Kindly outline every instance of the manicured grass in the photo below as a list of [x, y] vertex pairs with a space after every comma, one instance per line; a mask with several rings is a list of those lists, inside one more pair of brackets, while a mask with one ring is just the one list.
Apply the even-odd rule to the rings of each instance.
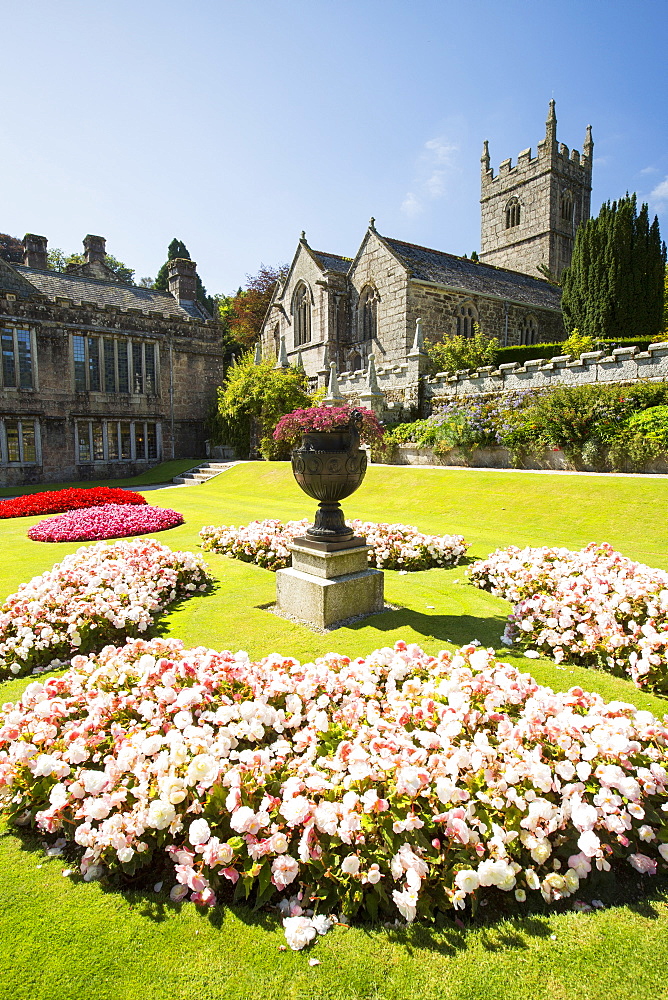
[[179, 459], [164, 462], [136, 476], [111, 480], [97, 480], [65, 482], [56, 484], [48, 483], [30, 486], [14, 487], [6, 487], [0, 486], [0, 498], [5, 497], [18, 496], [57, 489], [73, 487], [82, 488], [90, 488], [100, 486], [122, 486], [137, 487], [168, 483], [173, 477], [178, 476], [205, 460], [201, 459]]
[[[214, 1000], [298, 1000], [425, 1000], [479, 1000], [606, 999], [610, 996], [649, 1000], [665, 994], [665, 939], [668, 928], [668, 898], [665, 883], [632, 874], [627, 886], [586, 887], [577, 898], [597, 896], [618, 904], [591, 914], [539, 912], [522, 918], [486, 920], [484, 910], [475, 926], [337, 929], [304, 954], [278, 952], [283, 933], [274, 915], [220, 907], [210, 915], [198, 914], [192, 904], [174, 905], [167, 899], [168, 881], [160, 893], [144, 888], [123, 893], [60, 875], [67, 862], [43, 857], [34, 837], [5, 832], [0, 838], [2, 916], [1, 995], [49, 1000], [85, 997], [89, 1000]], [[343, 505], [346, 513], [368, 519], [413, 523], [423, 530], [465, 534], [475, 558], [507, 544], [554, 544], [577, 548], [591, 541], [608, 541], [628, 556], [668, 569], [667, 481], [533, 475], [526, 473], [372, 467], [358, 493]], [[433, 650], [477, 638], [554, 688], [566, 689], [576, 683], [663, 715], [667, 701], [638, 692], [630, 682], [585, 669], [560, 669], [544, 659], [529, 661], [498, 644], [510, 605], [466, 585], [464, 567], [404, 575], [386, 572], [386, 598], [400, 608], [323, 636], [270, 614], [265, 608], [274, 599], [275, 575], [255, 566], [206, 553], [217, 583], [209, 594], [186, 601], [162, 619], [160, 627], [188, 644], [245, 650], [258, 657], [274, 650], [308, 660], [331, 650], [357, 656], [402, 638]], [[150, 492], [150, 503], [182, 511], [185, 524], [154, 536], [171, 547], [197, 550], [199, 528], [205, 524], [240, 524], [270, 515], [286, 519], [312, 515], [314, 504], [299, 491], [285, 462], [240, 465], [200, 487]], [[0, 521], [0, 599], [77, 547], [77, 543], [37, 543], [25, 537], [37, 517]], [[17, 697], [26, 680], [0, 685], [3, 702]], [[311, 955], [323, 963], [309, 968]]]

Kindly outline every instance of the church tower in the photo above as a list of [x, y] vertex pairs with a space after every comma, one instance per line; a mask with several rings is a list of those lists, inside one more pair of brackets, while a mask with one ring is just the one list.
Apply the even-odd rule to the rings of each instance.
[[501, 162], [497, 177], [491, 167], [488, 141], [484, 142], [481, 164], [481, 261], [539, 277], [538, 265], [545, 265], [558, 278], [570, 263], [576, 228], [590, 217], [590, 210], [593, 145], [591, 126], [587, 126], [582, 155], [576, 150], [557, 143], [555, 101], [550, 100], [545, 137], [538, 143], [536, 156], [532, 157], [531, 148], [521, 152], [514, 168], [510, 158]]

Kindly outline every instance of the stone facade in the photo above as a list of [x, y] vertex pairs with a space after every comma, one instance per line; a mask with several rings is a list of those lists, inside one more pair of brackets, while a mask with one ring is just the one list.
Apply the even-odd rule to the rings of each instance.
[[481, 260], [500, 267], [509, 267], [536, 277], [542, 264], [558, 277], [570, 263], [577, 226], [589, 218], [593, 153], [591, 126], [587, 127], [583, 154], [557, 143], [555, 102], [551, 100], [546, 126], [545, 138], [538, 144], [536, 157], [532, 156], [530, 148], [521, 152], [514, 168], [510, 159], [501, 162], [497, 176], [491, 167], [488, 143], [484, 144], [481, 160]]
[[284, 344], [288, 363], [302, 363], [312, 387], [325, 384], [331, 362], [335, 362], [339, 371], [351, 373], [365, 368], [372, 353], [379, 369], [405, 364], [413, 345], [416, 322], [421, 318], [424, 337], [435, 341], [457, 334], [472, 336], [475, 325], [504, 345], [561, 340], [564, 336], [559, 290], [544, 280], [380, 235], [372, 219], [355, 259], [312, 250], [303, 233], [287, 277], [277, 287], [261, 332], [262, 351], [278, 357]]
[[205, 455], [204, 421], [223, 374], [223, 356], [219, 326], [200, 307], [193, 295], [193, 261], [173, 261], [170, 276], [170, 294], [120, 283], [104, 264], [104, 239], [88, 236], [85, 241], [85, 263], [61, 274], [36, 265], [46, 262], [46, 239], [29, 233], [24, 242], [24, 265], [0, 259], [0, 334], [3, 342], [0, 375], [0, 486], [110, 478], [136, 474], [164, 459]]

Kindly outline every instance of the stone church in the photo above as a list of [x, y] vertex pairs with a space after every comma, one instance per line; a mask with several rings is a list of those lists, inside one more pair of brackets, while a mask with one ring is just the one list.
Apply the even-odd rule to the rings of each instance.
[[356, 372], [366, 368], [368, 355], [373, 354], [376, 366], [392, 367], [406, 362], [413, 346], [417, 319], [421, 319], [424, 337], [433, 341], [454, 335], [472, 336], [475, 325], [504, 345], [559, 341], [564, 337], [559, 288], [541, 276], [541, 268], [558, 277], [570, 261], [577, 226], [589, 217], [593, 144], [588, 126], [582, 154], [557, 142], [555, 104], [550, 102], [545, 135], [533, 157], [531, 148], [520, 153], [515, 167], [508, 158], [500, 164], [497, 176], [491, 166], [487, 141], [481, 159], [481, 253], [478, 261], [419, 246], [380, 234], [372, 218], [356, 255], [351, 258], [312, 249], [303, 232], [287, 276], [276, 290], [261, 332], [262, 352], [279, 354], [283, 342], [289, 363], [301, 361], [312, 385], [323, 384], [329, 363], [336, 362], [339, 372]]
[[0, 485], [7, 486], [53, 481], [72, 481], [131, 476], [165, 459], [204, 455], [205, 419], [223, 375], [223, 353], [219, 326], [198, 304], [196, 264], [190, 260], [170, 260], [169, 293], [125, 284], [105, 265], [105, 239], [91, 234], [84, 239], [84, 261], [62, 273], [47, 268], [47, 239], [30, 233], [22, 241], [0, 236]]

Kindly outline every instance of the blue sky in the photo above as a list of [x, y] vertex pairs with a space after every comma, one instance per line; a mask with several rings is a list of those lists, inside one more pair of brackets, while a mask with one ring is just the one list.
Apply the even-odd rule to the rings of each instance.
[[180, 0], [117, 0], [113, 4], [3, 0], [2, 7], [2, 61], [0, 230], [21, 237], [28, 231], [48, 236], [49, 246], [78, 251], [87, 232], [107, 237], [107, 250], [136, 269], [136, 276], [155, 275], [173, 235], [185, 241], [209, 292], [232, 292], [263, 263], [275, 265], [291, 258], [302, 228], [313, 248], [354, 256], [372, 214], [382, 234], [459, 254], [479, 248], [479, 157], [486, 137], [494, 166], [542, 139], [549, 99], [557, 101], [558, 140], [581, 150], [587, 124], [592, 124], [595, 147], [592, 208], [634, 189], [660, 219], [663, 238], [668, 238], [668, 125], [665, 56], [668, 10], [665, 0], [639, 0], [631, 6], [618, 0], [480, 0], [466, 3], [447, 0]]

